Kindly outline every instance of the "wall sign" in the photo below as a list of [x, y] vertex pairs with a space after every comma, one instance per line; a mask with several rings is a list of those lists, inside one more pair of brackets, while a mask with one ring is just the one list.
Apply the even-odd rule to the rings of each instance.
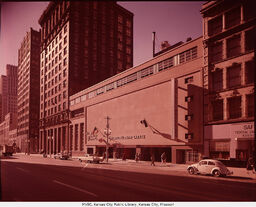
[[254, 138], [254, 123], [246, 123], [244, 124], [235, 124], [231, 125], [231, 136], [234, 138]]

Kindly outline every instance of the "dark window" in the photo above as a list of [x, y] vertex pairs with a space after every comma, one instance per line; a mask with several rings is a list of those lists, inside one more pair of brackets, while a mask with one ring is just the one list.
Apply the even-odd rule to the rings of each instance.
[[208, 161], [208, 165], [215, 165], [215, 163], [211, 161]]
[[217, 17], [213, 19], [208, 22], [208, 34], [209, 36], [220, 33], [222, 30], [223, 25], [222, 24], [222, 16], [218, 16], [220, 17]]
[[185, 102], [192, 102], [193, 98], [193, 96], [186, 96], [185, 98]]
[[78, 150], [78, 124], [76, 124], [75, 127], [75, 150]]
[[193, 115], [185, 115], [185, 120], [189, 121], [193, 119]]
[[80, 151], [83, 151], [84, 149], [84, 123], [80, 123]]
[[254, 103], [254, 94], [250, 94], [246, 96], [246, 100], [247, 110], [248, 110], [247, 112], [247, 116], [249, 117], [253, 117], [254, 115], [254, 106], [255, 108]]
[[255, 72], [253, 71], [255, 70], [254, 65], [254, 61], [249, 61], [245, 63], [245, 78], [246, 84], [249, 84], [254, 83]]
[[246, 4], [243, 5], [244, 13], [243, 11], [244, 15], [244, 20], [247, 21], [253, 18], [254, 17], [256, 17], [256, 15], [254, 1], [246, 1]]
[[212, 90], [215, 91], [222, 90], [223, 88], [223, 70], [217, 70], [213, 72], [212, 73]]
[[225, 14], [225, 28], [227, 29], [233, 26], [238, 25], [240, 24], [241, 18], [241, 11], [240, 7], [233, 9], [229, 11]]
[[247, 51], [254, 50], [255, 44], [255, 37], [256, 39], [255, 34], [256, 36], [255, 31], [255, 29], [252, 29], [245, 32], [245, 51]]
[[216, 62], [222, 60], [223, 58], [223, 45], [222, 41], [220, 42], [218, 42], [212, 45], [212, 47], [210, 49], [210, 58], [212, 62]]
[[231, 38], [227, 39], [227, 58], [235, 56], [240, 55], [241, 51], [241, 40], [240, 35], [237, 35]]
[[241, 65], [239, 64], [237, 64], [228, 68], [227, 69], [227, 87], [229, 88], [239, 86], [241, 85]]
[[193, 76], [185, 78], [185, 84], [192, 83], [193, 81]]
[[73, 148], [73, 125], [70, 125], [70, 149], [72, 152]]
[[233, 97], [228, 99], [228, 107], [229, 115], [229, 119], [238, 118], [242, 117], [241, 116], [241, 98], [240, 96], [238, 97]]
[[213, 112], [213, 121], [223, 120], [223, 100], [216, 100], [212, 102]]

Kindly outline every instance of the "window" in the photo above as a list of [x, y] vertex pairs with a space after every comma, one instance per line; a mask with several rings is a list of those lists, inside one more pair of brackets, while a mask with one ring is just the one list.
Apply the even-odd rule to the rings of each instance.
[[216, 62], [219, 61], [223, 59], [223, 42], [221, 41], [222, 42], [218, 42], [212, 45], [210, 49], [210, 58], [212, 62]]
[[153, 74], [153, 66], [151, 66], [146, 68], [142, 70], [141, 71], [141, 78], [145, 77], [149, 75]]
[[185, 139], [193, 139], [193, 133], [186, 133], [185, 135]]
[[213, 116], [212, 115], [213, 121], [223, 120], [223, 101], [222, 99], [220, 100], [216, 100], [212, 102]]
[[109, 83], [111, 84], [106, 85], [106, 91], [108, 91], [114, 89], [114, 83]]
[[254, 50], [255, 42], [255, 35], [256, 35], [255, 33], [255, 29], [252, 29], [245, 32], [245, 51], [249, 51]]
[[189, 121], [193, 119], [193, 115], [185, 115], [185, 120]]
[[68, 54], [67, 53], [67, 47], [65, 47], [64, 50], [64, 55]]
[[172, 56], [171, 58], [169, 58], [165, 60], [158, 63], [158, 67], [159, 69], [158, 70], [160, 71], [173, 66], [174, 65], [174, 61]]
[[242, 117], [241, 116], [241, 96], [237, 97], [233, 97], [228, 99], [228, 105], [229, 119], [238, 118]]
[[246, 95], [246, 103], [247, 113], [247, 117], [254, 117], [254, 94], [248, 94], [250, 95]]
[[78, 150], [78, 124], [75, 124], [75, 150]]
[[67, 42], [67, 36], [65, 36], [64, 39], [64, 44], [68, 43]]
[[240, 55], [241, 51], [241, 46], [240, 35], [235, 35], [234, 37], [227, 39], [227, 58], [233, 57], [239, 55]]
[[193, 81], [193, 76], [185, 78], [185, 84], [192, 83]]
[[211, 161], [208, 161], [208, 165], [215, 165], [215, 163]]
[[238, 86], [242, 85], [241, 84], [241, 64], [236, 64], [228, 68], [227, 69], [227, 87], [230, 88]]
[[66, 108], [66, 102], [64, 102], [63, 105], [63, 110], [67, 109]]
[[65, 58], [63, 62], [63, 66], [66, 66], [67, 64], [67, 58]]
[[253, 71], [255, 70], [254, 65], [254, 61], [249, 61], [245, 63], [245, 80], [246, 84], [249, 84], [254, 83], [255, 72]]
[[84, 123], [80, 123], [80, 151], [83, 151], [84, 149]]
[[65, 25], [64, 29], [64, 33], [68, 32], [67, 31], [67, 25]]
[[73, 125], [70, 125], [70, 149], [72, 152], [73, 148]]
[[222, 30], [223, 25], [222, 24], [222, 16], [218, 16], [220, 17], [217, 17], [213, 19], [208, 22], [208, 34], [209, 36], [220, 33]]
[[212, 90], [215, 91], [222, 90], [223, 88], [223, 70], [217, 70], [213, 72], [212, 73]]
[[240, 7], [238, 7], [229, 11], [225, 14], [225, 28], [227, 29], [236, 25], [239, 25], [241, 20], [241, 11]]
[[193, 96], [186, 96], [185, 98], [185, 102], [192, 102], [193, 98]]

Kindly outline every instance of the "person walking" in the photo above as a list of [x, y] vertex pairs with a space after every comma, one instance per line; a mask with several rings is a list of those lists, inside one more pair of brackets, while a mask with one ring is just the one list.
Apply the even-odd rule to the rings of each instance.
[[162, 164], [166, 164], [166, 153], [164, 151], [161, 155], [161, 160]]
[[135, 161], [138, 162], [139, 160], [139, 153], [136, 153], [135, 156]]
[[247, 166], [246, 167], [248, 175], [250, 171], [250, 169], [253, 173], [254, 175], [255, 173], [255, 163], [253, 159], [253, 157], [250, 157], [247, 162]]
[[154, 164], [155, 161], [155, 157], [154, 154], [151, 154], [151, 166], [155, 166], [155, 162]]

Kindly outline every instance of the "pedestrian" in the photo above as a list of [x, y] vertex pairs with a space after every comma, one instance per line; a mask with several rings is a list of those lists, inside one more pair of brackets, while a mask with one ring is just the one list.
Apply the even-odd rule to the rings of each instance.
[[161, 155], [161, 160], [162, 164], [166, 164], [166, 153], [164, 151]]
[[155, 162], [154, 164], [155, 161], [155, 157], [154, 154], [151, 154], [151, 166], [155, 166]]
[[248, 175], [250, 171], [251, 170], [254, 174], [255, 172], [255, 163], [253, 159], [253, 157], [250, 157], [247, 162], [247, 166], [246, 167]]
[[139, 160], [139, 153], [136, 153], [135, 156], [135, 161], [138, 162]]

